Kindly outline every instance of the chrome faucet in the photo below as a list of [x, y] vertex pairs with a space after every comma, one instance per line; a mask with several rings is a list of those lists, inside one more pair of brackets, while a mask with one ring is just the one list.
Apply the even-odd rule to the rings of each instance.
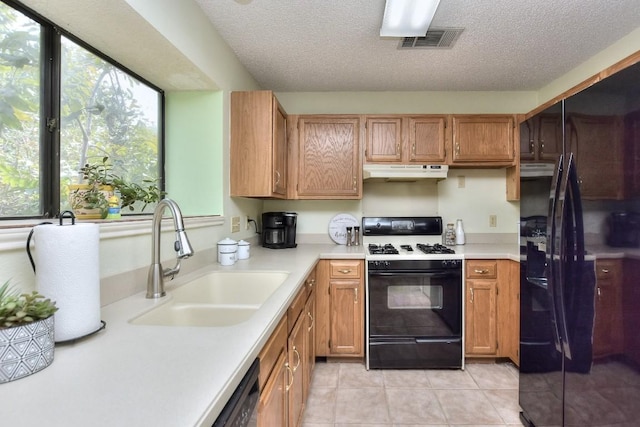
[[[192, 256], [194, 252], [187, 237], [184, 227], [182, 214], [178, 206], [173, 200], [165, 198], [160, 201], [156, 207], [154, 212], [152, 224], [152, 263], [149, 269], [146, 298], [159, 298], [165, 296], [164, 283], [164, 277], [173, 277], [179, 273], [181, 260]], [[163, 269], [160, 261], [160, 246], [161, 224], [163, 215], [165, 208], [169, 208], [172, 214], [174, 226], [176, 233], [176, 240], [174, 243], [174, 248], [177, 254], [177, 263], [173, 268], [167, 269]]]

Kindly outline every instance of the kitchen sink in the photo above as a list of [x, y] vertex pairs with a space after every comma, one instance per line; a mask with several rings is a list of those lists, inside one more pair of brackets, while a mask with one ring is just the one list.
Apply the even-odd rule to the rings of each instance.
[[140, 325], [179, 326], [231, 326], [248, 320], [286, 279], [289, 273], [278, 271], [265, 271], [237, 272], [215, 271], [191, 281], [168, 292], [169, 299], [166, 303], [162, 304], [131, 320], [131, 324]]

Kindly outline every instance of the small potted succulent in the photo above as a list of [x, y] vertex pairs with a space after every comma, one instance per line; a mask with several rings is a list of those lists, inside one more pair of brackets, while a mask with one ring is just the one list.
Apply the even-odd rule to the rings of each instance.
[[7, 280], [0, 288], [0, 383], [8, 382], [22, 378], [37, 372], [47, 367], [53, 362], [55, 341], [54, 336], [54, 314], [58, 309], [53, 302], [35, 291], [28, 293], [20, 293], [12, 288]]
[[158, 202], [163, 194], [156, 182], [149, 180], [143, 181], [149, 185], [145, 187], [138, 184], [127, 182], [121, 177], [111, 172], [112, 167], [108, 162], [108, 156], [104, 156], [99, 162], [85, 164], [80, 170], [83, 178], [83, 184], [71, 184], [69, 197], [70, 203], [76, 217], [80, 219], [97, 219], [106, 218], [109, 208], [109, 199], [117, 193], [119, 197], [121, 210], [127, 208], [132, 211], [136, 202], [142, 202], [141, 212], [149, 204]]

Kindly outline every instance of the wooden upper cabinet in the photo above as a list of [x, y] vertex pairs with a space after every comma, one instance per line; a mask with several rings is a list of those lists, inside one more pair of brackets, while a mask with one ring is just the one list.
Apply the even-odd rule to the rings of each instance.
[[230, 169], [230, 195], [248, 197], [285, 198], [287, 194], [287, 160], [286, 113], [271, 91], [231, 92]]
[[366, 133], [366, 138], [365, 161], [369, 163], [378, 162], [400, 162], [402, 159], [402, 139], [403, 135], [402, 128], [402, 119], [399, 117], [366, 117], [365, 121]]
[[362, 197], [362, 167], [360, 157], [360, 117], [346, 116], [298, 116], [298, 128], [297, 185], [296, 198], [303, 199], [358, 199]]
[[595, 200], [612, 199], [618, 200], [624, 198], [623, 141], [623, 122], [621, 118], [616, 116], [601, 116], [573, 115], [569, 117], [566, 132], [570, 148], [577, 156], [578, 171], [581, 194], [582, 198]]
[[446, 116], [366, 116], [365, 120], [366, 136], [365, 163], [443, 163], [445, 159], [445, 136], [447, 120]]
[[522, 123], [520, 127], [520, 160], [523, 162], [556, 162], [559, 156], [562, 152], [562, 117], [558, 114], [539, 114]]
[[480, 165], [484, 164], [493, 165], [499, 164], [512, 165], [515, 159], [514, 140], [514, 117], [510, 115], [471, 115], [467, 116], [453, 116], [452, 145], [453, 145], [452, 164]]
[[424, 117], [408, 117], [408, 133], [409, 151], [408, 149], [409, 162], [426, 163], [440, 163], [445, 162], [446, 158], [445, 146], [446, 138], [447, 118], [443, 116], [428, 116]]

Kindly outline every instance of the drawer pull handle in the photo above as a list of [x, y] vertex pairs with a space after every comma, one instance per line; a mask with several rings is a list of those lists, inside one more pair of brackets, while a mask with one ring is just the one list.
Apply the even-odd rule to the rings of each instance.
[[356, 288], [358, 287], [354, 288], [355, 298], [354, 303], [357, 304], [358, 302], [358, 288]]
[[286, 385], [286, 391], [288, 392], [293, 384], [294, 380], [294, 375], [292, 370], [288, 362], [284, 364], [286, 368], [289, 373], [290, 379], [290, 383]]
[[597, 294], [600, 299], [601, 296], [601, 289], [599, 286], [597, 289]]
[[474, 269], [474, 272], [477, 274], [487, 274], [489, 271], [486, 269]]
[[297, 358], [296, 366], [293, 368], [293, 372], [297, 371], [298, 367], [300, 366], [301, 358], [299, 353], [296, 347], [294, 345], [293, 350]]
[[473, 288], [470, 288], [470, 303], [472, 303], [473, 305], [474, 299], [474, 292]]
[[307, 312], [307, 314], [311, 322], [308, 328], [308, 331], [311, 331], [313, 329], [315, 320], [310, 312]]
[[339, 270], [337, 271], [343, 274], [349, 274], [353, 271], [350, 269], [341, 269], [343, 270]]
[[604, 268], [600, 270], [602, 271], [601, 272], [605, 274], [607, 274], [611, 271], [608, 269]]

